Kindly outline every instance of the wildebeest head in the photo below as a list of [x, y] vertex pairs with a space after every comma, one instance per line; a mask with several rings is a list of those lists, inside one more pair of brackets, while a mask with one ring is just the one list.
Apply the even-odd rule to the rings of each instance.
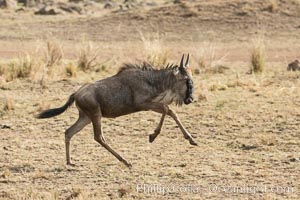
[[184, 102], [185, 104], [189, 104], [193, 102], [193, 92], [194, 88], [192, 78], [192, 74], [191, 70], [189, 66], [189, 53], [188, 55], [185, 64], [184, 63], [184, 54], [181, 59], [180, 65], [174, 72], [177, 81], [174, 88], [174, 89], [178, 96], [179, 95], [180, 100]]

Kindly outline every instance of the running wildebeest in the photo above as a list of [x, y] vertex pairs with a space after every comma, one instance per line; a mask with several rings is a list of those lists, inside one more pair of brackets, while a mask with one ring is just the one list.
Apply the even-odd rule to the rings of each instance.
[[163, 125], [166, 114], [174, 119], [183, 134], [185, 139], [189, 140], [189, 144], [197, 145], [188, 131], [184, 128], [176, 114], [167, 106], [173, 102], [179, 105], [193, 103], [193, 84], [191, 72], [189, 65], [189, 54], [184, 65], [184, 54], [181, 59], [180, 65], [168, 65], [162, 69], [156, 69], [150, 64], [145, 62], [141, 64], [126, 64], [120, 68], [116, 75], [83, 86], [77, 91], [71, 95], [65, 105], [61, 107], [47, 110], [40, 113], [36, 118], [48, 118], [56, 116], [62, 113], [75, 102], [79, 112], [79, 117], [75, 124], [66, 130], [65, 134], [66, 160], [68, 165], [72, 165], [70, 159], [70, 155], [69, 151], [71, 138], [88, 124], [92, 122], [94, 133], [94, 139], [116, 157], [119, 161], [123, 162], [126, 166], [131, 167], [131, 164], [111, 148], [106, 142], [103, 136], [101, 121], [101, 117], [113, 118], [140, 111], [153, 111], [162, 114], [160, 121], [153, 134], [149, 134], [149, 142], [152, 143], [159, 134]]

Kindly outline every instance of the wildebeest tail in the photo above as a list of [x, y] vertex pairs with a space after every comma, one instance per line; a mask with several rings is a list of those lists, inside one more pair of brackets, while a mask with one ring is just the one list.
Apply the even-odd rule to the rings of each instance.
[[75, 100], [74, 95], [75, 97], [75, 93], [73, 93], [69, 98], [67, 102], [62, 107], [51, 109], [46, 110], [37, 115], [37, 117], [38, 119], [49, 118], [62, 114], [66, 109], [72, 105]]

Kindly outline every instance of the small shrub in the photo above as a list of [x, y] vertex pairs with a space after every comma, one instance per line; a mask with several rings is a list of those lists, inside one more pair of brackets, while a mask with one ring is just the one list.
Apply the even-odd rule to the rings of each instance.
[[265, 65], [265, 47], [263, 41], [259, 39], [255, 39], [253, 43], [253, 47], [251, 57], [251, 70], [250, 68], [251, 73], [260, 73], [264, 71]]

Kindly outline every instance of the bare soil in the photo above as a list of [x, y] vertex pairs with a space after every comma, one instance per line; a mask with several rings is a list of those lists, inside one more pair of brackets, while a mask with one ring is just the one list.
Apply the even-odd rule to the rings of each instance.
[[[114, 59], [114, 64], [104, 71], [87, 73], [79, 72], [76, 77], [71, 78], [62, 76], [47, 79], [46, 83], [41, 80], [17, 79], [7, 83], [0, 83], [0, 199], [69, 199], [73, 198], [86, 199], [238, 199], [300, 199], [300, 128], [300, 72], [286, 72], [287, 64], [299, 57], [300, 47], [300, 5], [295, 1], [278, 1], [278, 8], [274, 12], [269, 9], [270, 1], [248, 0], [250, 1], [224, 0], [200, 1], [184, 1], [178, 4], [160, 2], [155, 7], [139, 7], [123, 12], [105, 11], [89, 15], [36, 16], [29, 12], [17, 12], [0, 10], [0, 51], [1, 61], [12, 59], [27, 52], [34, 52], [37, 57], [44, 53], [38, 49], [47, 41], [54, 39], [63, 45], [65, 59], [76, 59], [77, 44], [84, 40], [92, 41], [94, 45], [100, 48], [100, 60]], [[68, 96], [86, 82], [100, 79], [115, 74], [121, 63], [144, 59], [145, 52], [141, 35], [148, 36], [158, 35], [170, 52], [169, 61], [177, 61], [183, 53], [190, 52], [192, 56], [192, 65], [197, 66], [197, 55], [206, 42], [214, 44], [216, 57], [225, 56], [224, 65], [230, 69], [222, 73], [202, 73], [194, 75], [196, 101], [188, 106], [179, 107], [171, 106], [177, 112], [182, 122], [195, 138], [199, 146], [191, 146], [184, 138], [174, 121], [168, 117], [160, 135], [151, 145], [148, 141], [148, 135], [152, 134], [159, 121], [160, 115], [150, 112], [138, 113], [113, 119], [103, 119], [103, 130], [107, 142], [133, 164], [132, 170], [127, 168], [93, 140], [92, 127], [88, 126], [74, 137], [71, 142], [71, 158], [76, 166], [66, 166], [65, 161], [64, 131], [77, 120], [77, 111], [74, 106], [60, 116], [46, 120], [38, 120], [33, 117], [42, 109], [60, 106], [67, 100]], [[265, 36], [267, 62], [265, 72], [260, 75], [249, 74], [251, 42], [257, 36]], [[13, 109], [5, 110], [6, 101], [12, 102]], [[139, 189], [145, 185], [146, 190]], [[160, 191], [164, 187], [166, 193]]]

